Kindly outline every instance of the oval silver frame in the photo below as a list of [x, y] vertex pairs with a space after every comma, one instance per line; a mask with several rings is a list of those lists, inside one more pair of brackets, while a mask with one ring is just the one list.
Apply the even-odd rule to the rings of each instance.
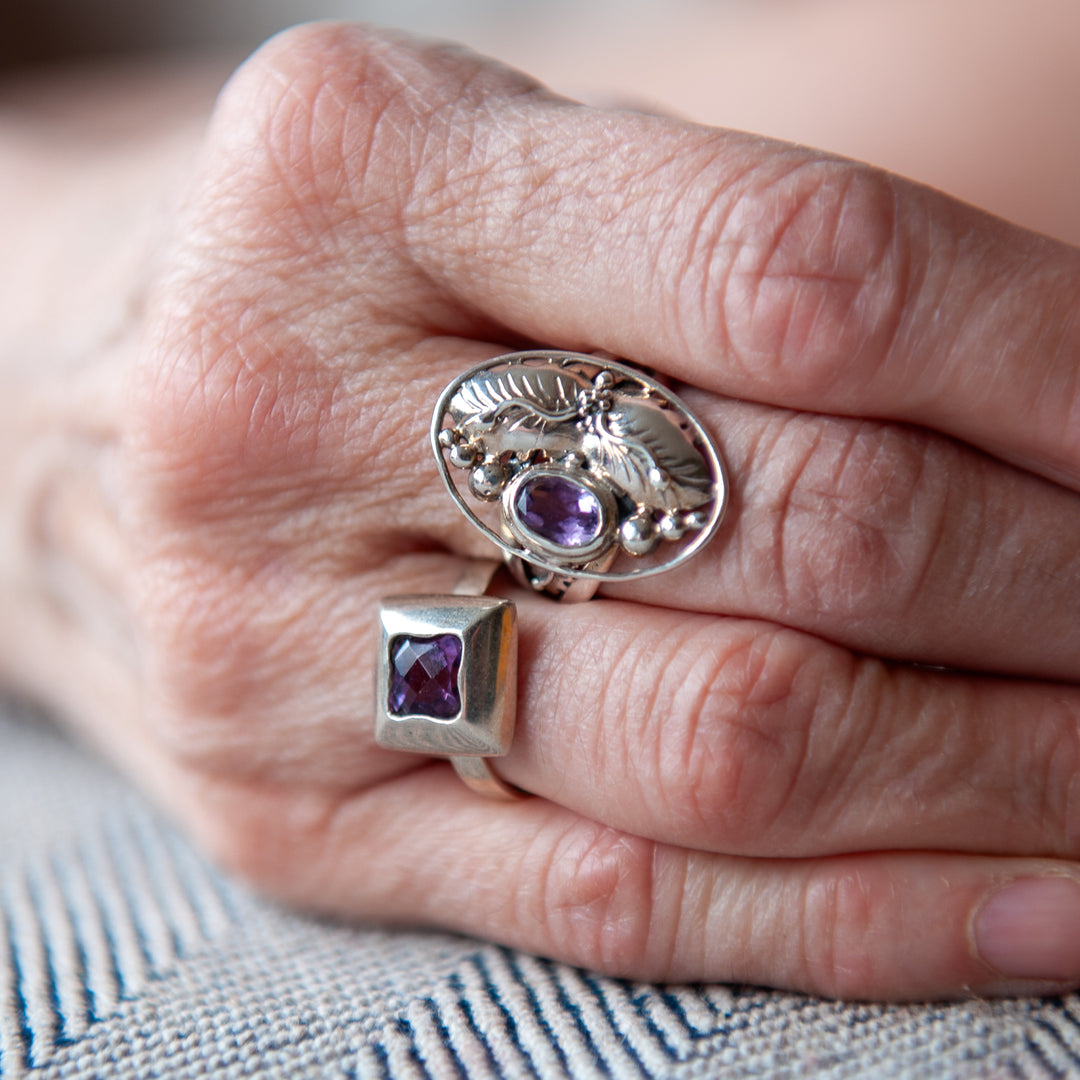
[[[529, 350], [501, 355], [470, 368], [452, 381], [443, 391], [434, 408], [430, 429], [430, 441], [441, 477], [454, 502], [473, 525], [508, 556], [519, 558], [558, 575], [611, 582], [630, 581], [666, 572], [682, 565], [708, 544], [717, 533], [727, 508], [729, 491], [725, 467], [716, 444], [703, 425], [679, 397], [658, 381], [627, 364], [600, 356], [561, 350]], [[467, 504], [452, 476], [439, 440], [450, 401], [460, 386], [478, 372], [530, 361], [546, 362], [566, 367], [583, 364], [599, 370], [610, 369], [648, 388], [661, 399], [665, 400], [687, 420], [713, 475], [715, 493], [709, 518], [704, 526], [668, 560], [623, 571], [591, 570], [551, 560], [538, 551], [513, 544], [482, 521]]]

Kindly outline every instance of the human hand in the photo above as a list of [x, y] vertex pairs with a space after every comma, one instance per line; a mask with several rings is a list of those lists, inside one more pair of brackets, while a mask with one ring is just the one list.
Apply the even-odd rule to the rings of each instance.
[[[150, 307], [130, 403], [122, 509], [139, 706], [91, 717], [92, 730], [219, 860], [276, 897], [340, 915], [450, 927], [633, 979], [748, 981], [841, 996], [901, 998], [1056, 989], [1080, 983], [1077, 765], [1080, 760], [1080, 495], [1080, 255], [903, 181], [805, 150], [652, 117], [584, 110], [470, 54], [353, 28], [296, 30], [264, 47], [223, 93]], [[376, 603], [385, 594], [450, 591], [468, 557], [487, 553], [441, 489], [425, 434], [437, 393], [464, 368], [529, 341], [627, 356], [685, 383], [679, 392], [716, 435], [731, 471], [732, 501], [721, 535], [687, 567], [571, 607], [518, 595], [521, 642], [518, 734], [499, 774], [538, 797], [510, 805], [485, 802], [463, 786], [445, 763], [377, 749], [370, 726]]]

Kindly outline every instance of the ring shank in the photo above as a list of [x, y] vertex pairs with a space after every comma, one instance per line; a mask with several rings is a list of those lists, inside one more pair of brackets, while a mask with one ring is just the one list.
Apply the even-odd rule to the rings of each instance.
[[458, 755], [450, 757], [450, 761], [459, 778], [474, 791], [488, 798], [506, 801], [516, 801], [528, 797], [528, 793], [501, 780], [492, 769], [489, 758], [480, 756], [469, 756]]
[[599, 589], [600, 581], [596, 579], [577, 577], [570, 574], [559, 574], [539, 568], [518, 556], [504, 556], [510, 574], [515, 582], [535, 592], [543, 594], [554, 600], [566, 603], [585, 602], [592, 598]]
[[[451, 755], [450, 761], [459, 778], [472, 790], [488, 798], [504, 801], [515, 801], [527, 797], [527, 793], [501, 780], [491, 767], [489, 758], [481, 756]], [[453, 595], [468, 596], [484, 595], [502, 564], [494, 560], [473, 560], [468, 564], [452, 590]]]

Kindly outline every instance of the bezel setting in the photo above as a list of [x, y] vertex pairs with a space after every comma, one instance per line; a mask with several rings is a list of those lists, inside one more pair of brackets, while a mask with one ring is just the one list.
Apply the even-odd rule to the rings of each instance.
[[[581, 470], [554, 464], [536, 466], [522, 470], [505, 488], [502, 495], [503, 517], [511, 536], [526, 549], [537, 552], [560, 565], [586, 565], [604, 555], [616, 540], [616, 502], [609, 489], [600, 484], [589, 474]], [[522, 520], [517, 508], [518, 496], [526, 485], [546, 477], [569, 483], [587, 491], [597, 502], [599, 521], [596, 535], [589, 543], [580, 545], [562, 545], [534, 531]]]
[[[379, 613], [381, 634], [376, 675], [375, 741], [384, 748], [422, 753], [469, 756], [503, 756], [510, 750], [516, 715], [517, 624], [513, 602], [492, 597], [412, 595], [388, 597], [381, 602]], [[392, 673], [391, 647], [400, 638], [429, 639], [449, 635], [456, 637], [462, 644], [457, 686], [460, 708], [455, 716], [444, 718], [418, 713], [396, 714], [389, 704]]]

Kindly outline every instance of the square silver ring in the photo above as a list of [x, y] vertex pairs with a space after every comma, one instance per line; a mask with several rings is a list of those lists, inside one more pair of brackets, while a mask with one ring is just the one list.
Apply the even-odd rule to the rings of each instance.
[[516, 715], [517, 615], [512, 601], [485, 596], [409, 595], [384, 598], [379, 611], [381, 632], [376, 675], [375, 728], [376, 742], [384, 748], [433, 755], [502, 756], [510, 751]]

